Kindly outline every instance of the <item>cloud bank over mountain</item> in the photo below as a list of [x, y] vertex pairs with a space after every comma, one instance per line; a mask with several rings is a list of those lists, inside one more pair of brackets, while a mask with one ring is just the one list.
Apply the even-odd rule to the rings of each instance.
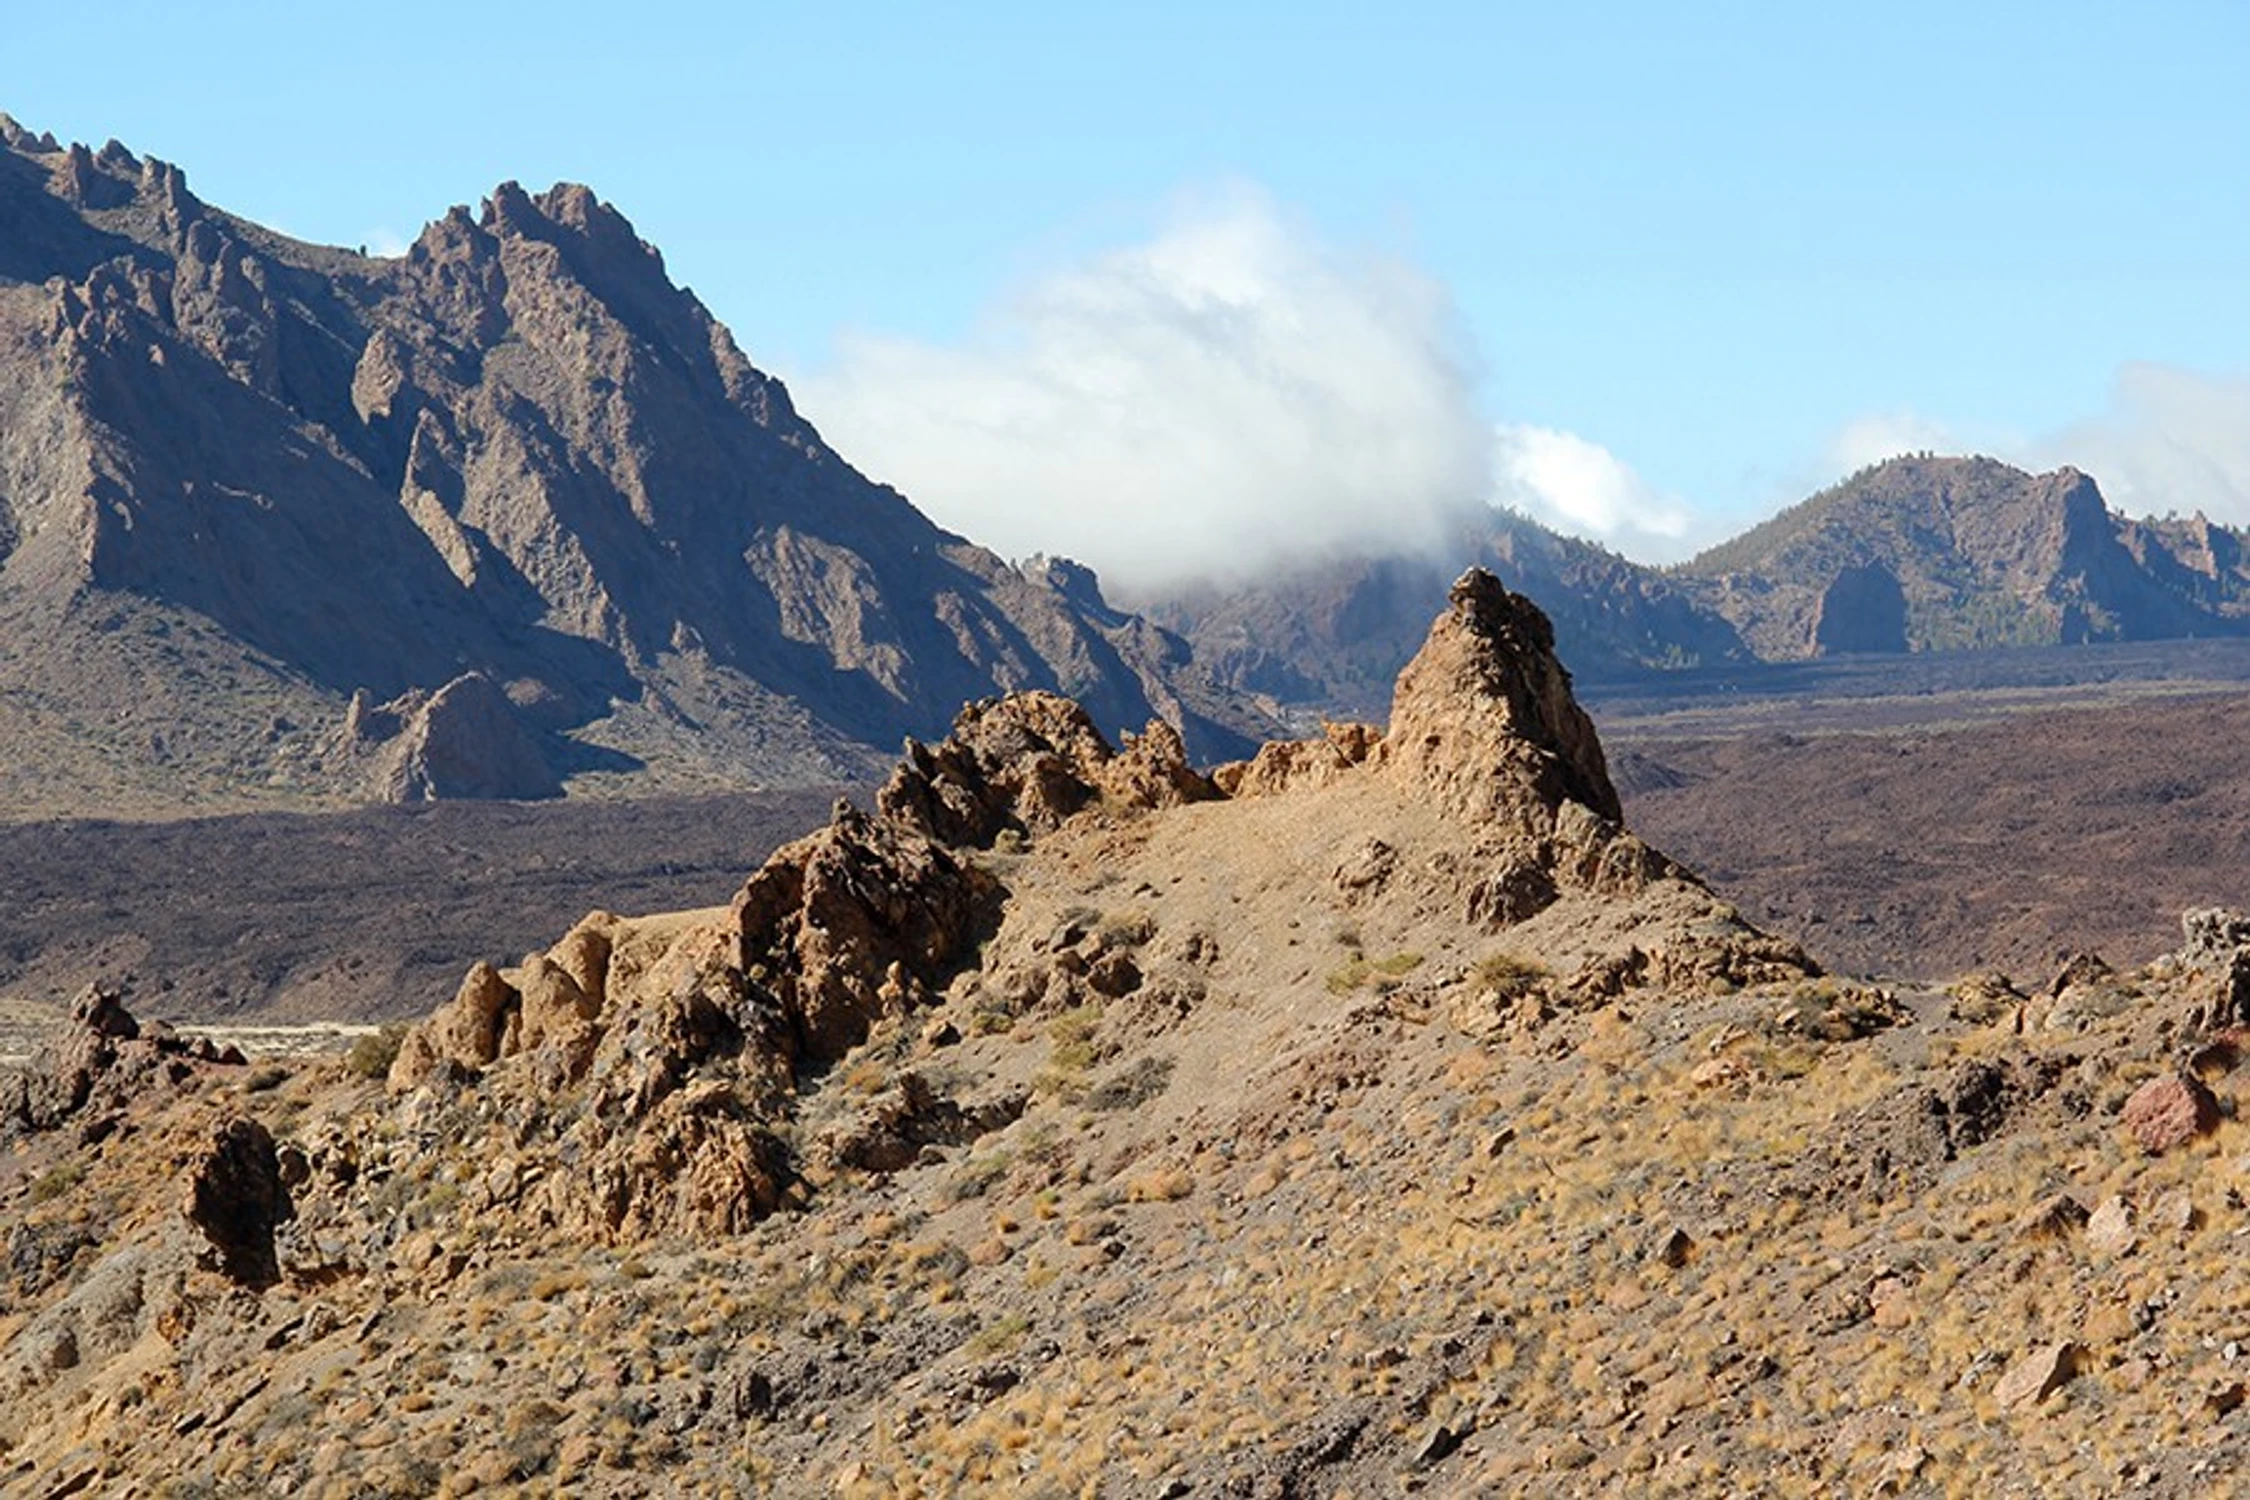
[[1219, 579], [1337, 552], [1405, 553], [1435, 546], [1461, 511], [1499, 501], [1571, 530], [1618, 538], [1676, 536], [1685, 526], [1685, 508], [1654, 491], [1605, 450], [1571, 434], [1538, 427], [1494, 427], [1477, 403], [1478, 356], [1444, 285], [1397, 255], [1328, 243], [1258, 190], [1238, 187], [1187, 202], [1153, 238], [1036, 279], [990, 310], [975, 336], [955, 348], [863, 333], [842, 341], [833, 367], [791, 377], [802, 408], [840, 448], [944, 522], [1007, 554], [1062, 553], [1090, 562], [1126, 597], [1194, 579]]
[[1094, 565], [1122, 599], [1144, 598], [1185, 582], [1230, 580], [1336, 554], [1389, 555], [1428, 552], [1454, 533], [1454, 518], [1495, 503], [1649, 562], [1681, 558], [1736, 517], [1902, 453], [1983, 451], [2036, 469], [2071, 463], [2095, 477], [2112, 503], [2131, 513], [2202, 512], [2217, 520], [2250, 524], [2250, 379], [2140, 362], [2121, 368], [2108, 409], [2039, 437], [1979, 431], [1908, 407], [1870, 412], [1842, 426], [1820, 454], [1779, 461], [1793, 477], [1785, 493], [1678, 496], [1590, 437], [1554, 426], [1493, 418], [1479, 398], [1483, 360], [1445, 284], [1401, 254], [1333, 242], [1254, 186], [1237, 185], [1184, 200], [1150, 237], [1035, 276], [987, 309], [972, 336], [949, 346], [866, 332], [842, 338], [829, 366], [791, 376], [801, 407], [839, 448], [947, 525], [1009, 555], [1064, 554]]
[[1561, 531], [1595, 539], [1644, 558], [1680, 554], [1695, 518], [1684, 501], [1658, 490], [1621, 459], [1602, 446], [1570, 432], [1527, 424], [1504, 424], [1494, 431], [1495, 498]]
[[2158, 363], [2136, 362], [2119, 370], [2106, 412], [2070, 426], [2035, 446], [2041, 462], [2068, 462], [2095, 476], [2112, 504], [2131, 514], [2202, 513], [2211, 519], [2237, 525], [2250, 524], [2250, 375], [2214, 375]]

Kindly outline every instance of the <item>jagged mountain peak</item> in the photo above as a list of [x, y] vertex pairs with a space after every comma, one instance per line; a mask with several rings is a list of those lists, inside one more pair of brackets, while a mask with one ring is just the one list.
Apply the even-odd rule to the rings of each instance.
[[[1113, 733], [1162, 712], [1207, 756], [1230, 752], [1260, 716], [1193, 675], [1180, 642], [1101, 601], [1090, 577], [1042, 582], [942, 528], [838, 457], [616, 209], [580, 183], [530, 193], [513, 181], [430, 222], [403, 256], [381, 259], [295, 242], [199, 203], [177, 169], [119, 148], [60, 148], [15, 126], [0, 161], [0, 406], [0, 551], [13, 608], [62, 647], [0, 666], [62, 717], [23, 732], [68, 739], [70, 723], [136, 717], [103, 701], [120, 679], [163, 677], [168, 632], [236, 642], [232, 669], [276, 673], [286, 710], [240, 716], [211, 672], [174, 688], [200, 732], [167, 735], [175, 764], [159, 767], [127, 744], [90, 747], [95, 776], [154, 790], [180, 775], [183, 745], [215, 774], [320, 796], [348, 792], [322, 745], [357, 690], [388, 701], [475, 676], [501, 686], [562, 777], [651, 769], [658, 784], [802, 782], [870, 771], [903, 734], [935, 734], [962, 701], [1022, 687], [1073, 692]], [[266, 742], [274, 717], [304, 725], [303, 742]]]

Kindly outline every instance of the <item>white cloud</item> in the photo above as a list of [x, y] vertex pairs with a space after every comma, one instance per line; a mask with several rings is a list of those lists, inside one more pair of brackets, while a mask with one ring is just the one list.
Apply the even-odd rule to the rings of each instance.
[[946, 348], [866, 334], [843, 341], [835, 367], [790, 379], [803, 410], [854, 463], [899, 487], [939, 521], [1011, 556], [1061, 552], [1092, 564], [1126, 596], [1187, 579], [1236, 576], [1268, 564], [1346, 549], [1393, 553], [1435, 544], [1448, 517], [1491, 493], [1491, 431], [1476, 405], [1470, 347], [1446, 289], [1398, 257], [1325, 245], [1260, 194], [1243, 188], [1192, 203], [1155, 239], [1039, 280], [995, 310], [966, 347]]
[[387, 228], [377, 228], [367, 231], [363, 241], [366, 254], [382, 258], [394, 258], [405, 255], [410, 247], [410, 241], [394, 230]]
[[1886, 459], [1919, 452], [1948, 453], [1958, 451], [1958, 441], [1948, 427], [1904, 408], [1892, 412], [1864, 415], [1847, 424], [1830, 443], [1829, 460], [1840, 473], [1849, 474]]
[[1495, 498], [1557, 529], [1596, 538], [1644, 557], [1677, 553], [1690, 528], [1691, 513], [1682, 502], [1655, 489], [1606, 448], [1570, 432], [1532, 425], [1503, 425], [1495, 429], [1493, 443]]
[[2067, 462], [2094, 476], [2112, 506], [2133, 514], [2193, 513], [2235, 525], [2250, 524], [2250, 375], [2217, 376], [2154, 363], [2132, 363], [2119, 370], [2108, 411], [2033, 445], [2029, 457], [2044, 468]]

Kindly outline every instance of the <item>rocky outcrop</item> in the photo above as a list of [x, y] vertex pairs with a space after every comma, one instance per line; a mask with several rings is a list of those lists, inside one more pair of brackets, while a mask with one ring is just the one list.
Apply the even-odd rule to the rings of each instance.
[[82, 1135], [98, 1135], [111, 1127], [117, 1114], [140, 1097], [183, 1089], [212, 1067], [241, 1067], [246, 1061], [239, 1050], [199, 1037], [183, 1037], [161, 1021], [144, 1027], [124, 1006], [120, 990], [93, 984], [75, 998], [67, 1027], [19, 1073], [0, 1076], [0, 1138], [15, 1133], [53, 1130], [69, 1122], [79, 1121]]
[[1371, 725], [1356, 723], [1324, 723], [1320, 738], [1267, 743], [1249, 761], [1230, 763], [1214, 769], [1212, 782], [1229, 797], [1269, 795], [1294, 786], [1332, 784], [1337, 778], [1369, 760], [1383, 744], [1382, 732]]
[[522, 1209], [608, 1237], [737, 1232], [781, 1203], [795, 1172], [775, 1133], [792, 1091], [864, 1038], [877, 1022], [925, 1005], [967, 959], [994, 919], [1002, 893], [997, 881], [917, 830], [840, 804], [831, 826], [776, 853], [723, 912], [637, 923], [596, 912], [552, 948], [506, 970], [474, 966], [453, 1001], [405, 1036], [388, 1079], [394, 1094], [467, 1084], [547, 1109], [572, 1096], [589, 1104], [565, 1136], [578, 1168], [550, 1175]]
[[1474, 826], [1512, 823], [1544, 835], [1561, 807], [1570, 802], [1613, 824], [1623, 816], [1592, 724], [1572, 695], [1570, 676], [1556, 655], [1552, 628], [1539, 608], [1479, 569], [1455, 582], [1448, 607], [1396, 684], [1385, 746], [1391, 768], [1426, 785], [1456, 815]]
[[1884, 564], [1871, 562], [1842, 568], [1819, 596], [1813, 626], [1815, 655], [1904, 653], [1908, 648], [1906, 598], [1897, 578]]
[[276, 1229], [294, 1215], [289, 1193], [283, 1182], [275, 1142], [266, 1126], [254, 1119], [236, 1116], [218, 1125], [191, 1167], [181, 1212], [207, 1241], [223, 1274], [239, 1284], [254, 1289], [270, 1286], [280, 1278], [274, 1240]]
[[339, 735], [339, 749], [351, 758], [373, 762], [366, 779], [374, 800], [397, 804], [452, 799], [536, 800], [560, 795], [562, 787], [538, 735], [526, 725], [503, 691], [484, 675], [469, 672], [431, 693], [414, 691], [375, 707], [364, 690], [354, 694]]
[[[1795, 946], [1759, 935], [1623, 827], [1600, 747], [1535, 605], [1472, 570], [1397, 685], [1392, 734], [1346, 725], [1204, 777], [1190, 767], [1181, 737], [1161, 720], [1114, 749], [1079, 704], [1037, 691], [971, 704], [941, 743], [912, 743], [870, 812], [839, 802], [827, 827], [775, 852], [724, 910], [634, 921], [595, 912], [552, 948], [506, 968], [475, 965], [452, 1001], [404, 1037], [388, 1080], [402, 1107], [468, 1088], [493, 1112], [570, 1118], [534, 1189], [515, 1171], [503, 1196], [510, 1208], [623, 1239], [658, 1232], [731, 1232], [788, 1200], [803, 1172], [888, 1171], [1003, 1126], [1025, 1107], [1022, 1090], [949, 1097], [907, 1069], [878, 1098], [792, 1155], [781, 1132], [832, 1068], [874, 1034], [913, 1035], [916, 1014], [972, 999], [1003, 1020], [1114, 1009], [1154, 1032], [1179, 1024], [1206, 1000], [1222, 938], [1203, 928], [1167, 933], [1148, 911], [1047, 910], [1048, 893], [1010, 889], [1009, 861], [1057, 841], [1115, 840], [1121, 852], [1208, 808], [1225, 842], [1227, 802], [1337, 849], [1334, 898], [1365, 918], [1448, 909], [1477, 932], [1519, 927], [1560, 906], [1577, 911], [1572, 966], [1536, 988], [1559, 1004], [1595, 1001], [1638, 987], [1716, 988], [1801, 976], [1813, 968]], [[1130, 1099], [1164, 1086], [1157, 1072], [1111, 1081], [1088, 1097]], [[1427, 830], [1400, 844], [1355, 828], [1361, 818]], [[954, 1042], [964, 1034], [957, 1011], [940, 1029]]]
[[1123, 751], [1113, 750], [1082, 707], [1056, 695], [1033, 692], [973, 704], [961, 712], [949, 737], [935, 748], [909, 741], [902, 761], [877, 796], [881, 815], [945, 844], [989, 848], [1005, 831], [1023, 835], [1049, 830], [1093, 804], [1145, 811], [1215, 797], [1218, 788], [1190, 765], [1180, 733], [1163, 720], [1152, 720], [1141, 736], [1126, 735]]
[[[1318, 739], [1264, 746], [1253, 761], [1218, 768], [1213, 781], [1233, 797], [1306, 794], [1371, 777], [1419, 804], [1441, 809], [1458, 831], [1452, 848], [1432, 857], [1428, 866], [1458, 873], [1439, 878], [1471, 924], [1496, 929], [1527, 921], [1572, 891], [1625, 897], [1685, 872], [1622, 828], [1620, 802], [1591, 722], [1575, 700], [1569, 674], [1556, 655], [1552, 628], [1537, 605], [1475, 568], [1456, 581], [1447, 608], [1397, 680], [1387, 733], [1362, 725], [1330, 725]], [[1777, 945], [1769, 957], [1791, 971], [1808, 961], [1789, 945]]]
[[1003, 891], [996, 878], [911, 827], [840, 804], [830, 828], [778, 852], [744, 887], [731, 908], [740, 964], [752, 981], [773, 996], [806, 1065], [825, 1064], [862, 1039], [876, 1018], [914, 1009], [951, 978], [995, 919]]

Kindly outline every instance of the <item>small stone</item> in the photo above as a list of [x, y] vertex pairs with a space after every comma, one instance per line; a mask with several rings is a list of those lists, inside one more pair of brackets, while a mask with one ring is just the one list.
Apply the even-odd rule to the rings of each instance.
[[2204, 1412], [2214, 1419], [2228, 1416], [2243, 1405], [2250, 1388], [2240, 1381], [2223, 1381], [2215, 1384], [2206, 1391], [2202, 1403]]
[[2201, 1214], [2195, 1206], [2191, 1192], [2185, 1188], [2175, 1188], [2158, 1199], [2149, 1221], [2171, 1235], [2183, 1237], [2193, 1232], [2201, 1222]]
[[2176, 1072], [2147, 1081], [2127, 1100], [2122, 1120], [2144, 1152], [2156, 1156], [2182, 1145], [2217, 1126], [2219, 1118], [2218, 1102], [2208, 1087], [2190, 1075]]
[[961, 1034], [955, 1023], [949, 1018], [941, 1016], [931, 1021], [922, 1031], [921, 1042], [924, 1049], [933, 1050], [953, 1046], [960, 1042]]
[[1678, 1269], [1686, 1265], [1692, 1257], [1696, 1248], [1696, 1241], [1682, 1229], [1675, 1227], [1658, 1242], [1653, 1257], [1669, 1269]]
[[2091, 1347], [2114, 1345], [2130, 1338], [2140, 1329], [2131, 1303], [2102, 1300], [2090, 1306], [2080, 1323], [2080, 1341]]
[[1413, 1456], [1413, 1467], [1427, 1468], [1445, 1459], [1458, 1450], [1463, 1441], [1463, 1435], [1447, 1425], [1441, 1423], [1432, 1430]]
[[2113, 1195], [2102, 1203], [2086, 1223], [2088, 1245], [2099, 1254], [2115, 1257], [2129, 1254], [2137, 1245], [2131, 1206], [2120, 1196]]
[[1876, 1282], [1869, 1292], [1869, 1302], [1872, 1321], [1879, 1329], [1894, 1330], [1908, 1326], [1913, 1320], [1913, 1310], [1906, 1283], [1900, 1277], [1888, 1276]]
[[1728, 1085], [1750, 1076], [1750, 1067], [1740, 1060], [1730, 1056], [1716, 1056], [1698, 1063], [1688, 1074], [1690, 1083], [1698, 1088], [1713, 1088]]
[[2078, 1349], [2074, 1343], [2064, 1341], [2035, 1350], [2021, 1359], [2003, 1375], [1994, 1390], [1995, 1399], [2004, 1408], [2036, 1404], [2068, 1382], [2075, 1375]]
[[1488, 1136], [1483, 1144], [1482, 1153], [1488, 1159], [1498, 1159], [1517, 1138], [1516, 1129], [1511, 1125], [1503, 1125]]

